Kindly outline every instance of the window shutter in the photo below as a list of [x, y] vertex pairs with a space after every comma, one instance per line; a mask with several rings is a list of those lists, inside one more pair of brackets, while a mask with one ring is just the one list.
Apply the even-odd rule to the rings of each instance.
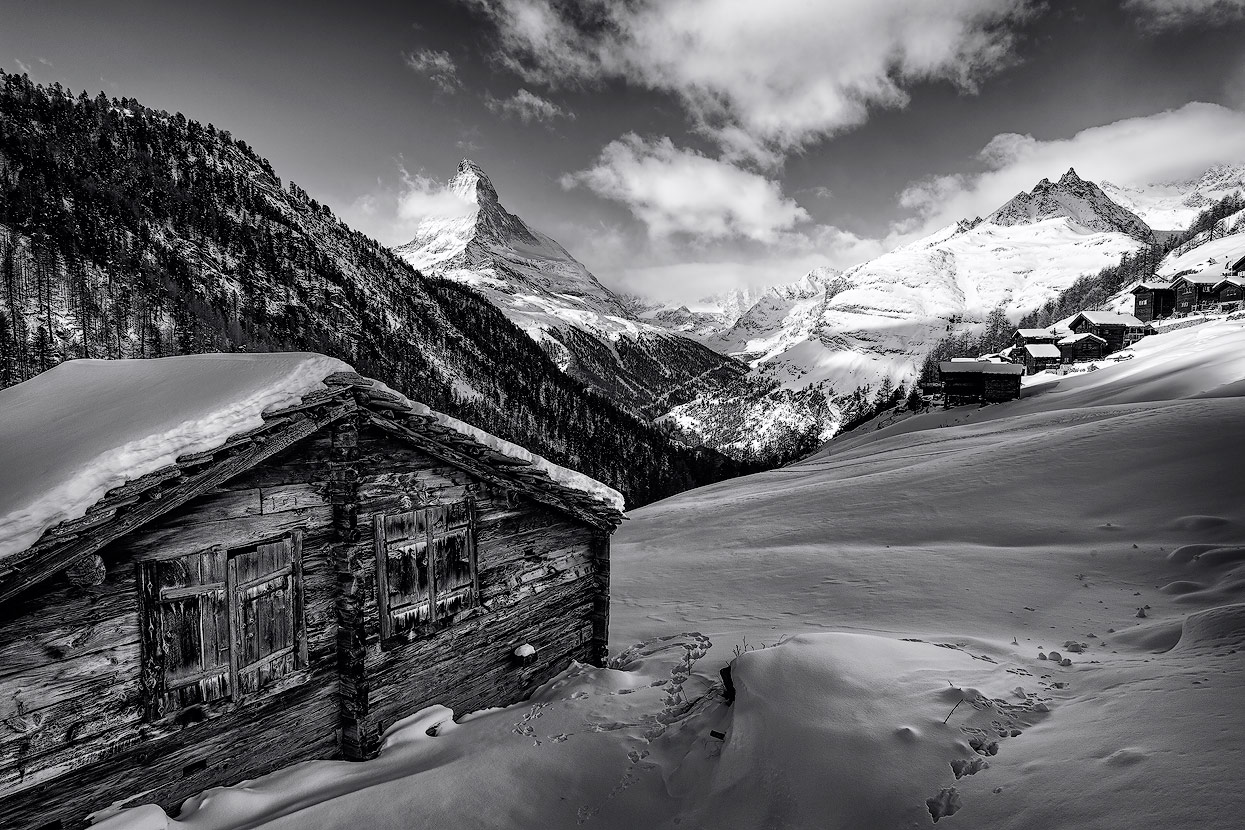
[[419, 624], [448, 616], [475, 603], [478, 595], [478, 582], [473, 524], [474, 506], [470, 499], [450, 504], [426, 507], [389, 516], [377, 515], [374, 519], [374, 537], [377, 562], [378, 597], [382, 641], [411, 630]]
[[383, 639], [404, 632], [420, 623], [431, 620], [433, 585], [428, 541], [427, 510], [420, 509], [388, 516], [377, 515], [374, 520], [375, 541], [379, 590], [378, 595]]
[[227, 581], [232, 603], [233, 672], [239, 694], [253, 693], [273, 684], [277, 680], [308, 664], [303, 608], [302, 575], [302, 531], [298, 530], [282, 538], [231, 552], [228, 563]]
[[476, 561], [472, 528], [472, 504], [465, 501], [449, 505], [429, 508], [431, 526], [434, 530], [432, 542], [437, 617], [448, 616], [474, 604], [476, 592]]
[[144, 683], [147, 693], [148, 718], [156, 719], [175, 709], [225, 698], [231, 695], [229, 618], [226, 588], [226, 553], [222, 547], [174, 559], [143, 563], [139, 570], [143, 603]]

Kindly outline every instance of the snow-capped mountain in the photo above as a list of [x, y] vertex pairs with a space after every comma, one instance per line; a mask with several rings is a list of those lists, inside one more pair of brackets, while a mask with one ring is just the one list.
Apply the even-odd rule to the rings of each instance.
[[504, 208], [490, 179], [476, 163], [463, 159], [448, 187], [464, 203], [461, 214], [425, 218], [412, 240], [394, 251], [420, 271], [468, 284], [484, 295], [545, 348], [563, 369], [635, 410], [657, 414], [742, 374], [743, 368], [735, 361], [659, 325], [637, 318], [626, 302], [603, 285], [561, 245]]
[[[1079, 277], [1117, 263], [1121, 256], [1153, 238], [1149, 228], [1140, 218], [1109, 199], [1100, 188], [1069, 171], [1055, 183], [1043, 179], [1032, 191], [1020, 194], [984, 220], [956, 223], [841, 273], [811, 274], [779, 295], [764, 298], [729, 329], [707, 343], [748, 361], [754, 376], [795, 392], [816, 389], [833, 398], [867, 385], [875, 389], [887, 378], [894, 384], [911, 380], [926, 352], [950, 331], [980, 323], [993, 308], [1000, 307], [1014, 320], [1058, 294]], [[721, 436], [720, 421], [739, 417], [726, 411], [732, 404], [706, 396], [674, 411], [670, 417], [690, 433]], [[718, 446], [757, 446], [764, 442], [763, 415], [759, 413], [731, 441], [717, 440]], [[841, 413], [832, 406], [818, 416], [823, 436], [835, 430]]]
[[1162, 230], [1181, 230], [1187, 228], [1200, 212], [1229, 194], [1238, 191], [1245, 192], [1245, 163], [1214, 165], [1196, 178], [1134, 186], [1123, 186], [1103, 181], [1102, 189], [1112, 200], [1141, 217], [1151, 228]]
[[1123, 233], [1142, 241], [1152, 241], [1153, 233], [1148, 225], [1135, 214], [1111, 200], [1096, 184], [1082, 179], [1070, 168], [1055, 184], [1044, 178], [1029, 192], [1022, 191], [988, 217], [987, 221], [999, 226], [1029, 225], [1052, 218], [1065, 218], [1090, 231]]

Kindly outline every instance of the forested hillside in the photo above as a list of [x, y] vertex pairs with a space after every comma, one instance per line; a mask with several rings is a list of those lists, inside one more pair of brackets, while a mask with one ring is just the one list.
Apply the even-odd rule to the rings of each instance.
[[58, 85], [40, 87], [24, 77], [0, 72], [0, 387], [18, 383], [66, 359], [163, 356], [208, 351], [314, 350], [341, 358], [411, 396], [617, 487], [635, 505], [742, 472], [739, 464], [713, 451], [687, 448], [562, 373], [536, 344], [487, 302], [464, 286], [422, 276], [372, 239], [353, 231], [293, 182], [284, 185], [267, 161], [227, 131], [143, 106], [134, 100], [72, 94]]

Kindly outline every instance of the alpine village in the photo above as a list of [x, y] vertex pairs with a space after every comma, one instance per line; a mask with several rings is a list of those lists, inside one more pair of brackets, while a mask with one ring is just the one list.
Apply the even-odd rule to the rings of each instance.
[[[1019, 193], [981, 206], [964, 173], [910, 184], [899, 203], [939, 218], [932, 197], [984, 214], [891, 237], [846, 261], [690, 300], [649, 296], [614, 274], [603, 280], [513, 209], [539, 216], [512, 181], [465, 157], [444, 181], [402, 168], [405, 242], [377, 241], [366, 222], [378, 203], [361, 199], [339, 214], [228, 129], [124, 95], [65, 87], [37, 71], [0, 72], [0, 827], [21, 830], [343, 827], [918, 827], [941, 821], [984, 828], [1239, 826], [1232, 760], [1194, 759], [1192, 745], [1238, 759], [1245, 546], [1239, 450], [1226, 438], [1245, 418], [1245, 164], [1225, 156], [1188, 173], [1112, 182], [1054, 152]], [[782, 172], [763, 153], [805, 151], [812, 138], [735, 145], [719, 159], [631, 132], [602, 150], [596, 167], [552, 178], [562, 196], [618, 198], [643, 171], [665, 164], [671, 177], [627, 203], [660, 250], [692, 221], [697, 187], [708, 202], [738, 191], [777, 210], [787, 197], [744, 183]], [[585, 87], [548, 85], [552, 51], [574, 41], [607, 86], [615, 70], [666, 88], [625, 55], [658, 42], [638, 31], [649, 5], [571, 14], [556, 3], [452, 3], [496, 37], [489, 66], [579, 101]], [[481, 101], [498, 123], [561, 143], [584, 119], [526, 89]], [[691, 109], [697, 136], [750, 127], [737, 101], [706, 78], [664, 100]], [[466, 95], [464, 52], [425, 49], [401, 56], [437, 107]], [[746, 210], [722, 220], [752, 244], [778, 251], [810, 216], [794, 201], [791, 221], [748, 232]], [[1001, 132], [977, 160], [1022, 168], [1044, 139]], [[463, 127], [462, 153], [501, 156]], [[943, 71], [914, 67], [882, 76], [888, 85]], [[718, 165], [731, 166], [734, 185], [710, 185]], [[601, 224], [594, 260], [617, 243]], [[678, 207], [663, 215], [656, 203], [679, 187]]]

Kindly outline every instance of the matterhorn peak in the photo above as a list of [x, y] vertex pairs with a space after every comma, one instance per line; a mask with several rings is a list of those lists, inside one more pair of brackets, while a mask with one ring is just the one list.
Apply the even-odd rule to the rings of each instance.
[[449, 183], [449, 189], [461, 197], [481, 205], [494, 205], [498, 203], [498, 194], [493, 184], [483, 169], [474, 161], [464, 158], [459, 163], [456, 174]]

